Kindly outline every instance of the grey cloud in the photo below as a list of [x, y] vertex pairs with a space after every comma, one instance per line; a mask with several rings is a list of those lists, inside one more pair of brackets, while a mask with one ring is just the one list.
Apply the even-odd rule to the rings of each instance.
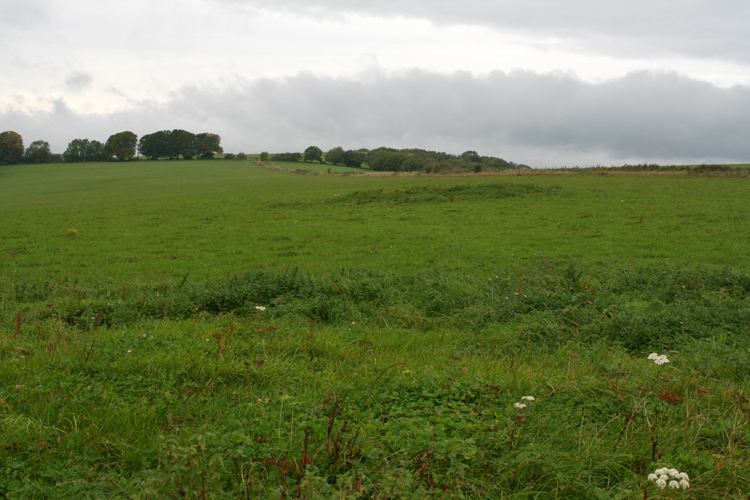
[[12, 129], [14, 119], [28, 127], [46, 131], [34, 133], [62, 149], [73, 138], [132, 130], [140, 135], [163, 129], [182, 128], [196, 132], [210, 131], [221, 134], [226, 151], [245, 152], [302, 150], [313, 143], [325, 149], [340, 145], [346, 148], [389, 146], [396, 147], [419, 147], [457, 153], [470, 149], [535, 166], [614, 164], [649, 162], [665, 164], [715, 162], [741, 163], [750, 160], [750, 145], [745, 132], [750, 129], [750, 86], [723, 89], [672, 73], [637, 72], [602, 84], [585, 83], [571, 74], [540, 74], [529, 72], [495, 72], [481, 78], [467, 73], [441, 74], [416, 70], [397, 74], [379, 73], [366, 79], [326, 77], [306, 74], [280, 79], [264, 79], [241, 83], [229, 88], [185, 87], [166, 104], [143, 103], [137, 110], [111, 115], [77, 115], [60, 108], [54, 115], [0, 115], [0, 121]]
[[76, 72], [71, 74], [67, 77], [65, 81], [65, 85], [67, 90], [73, 92], [79, 92], [86, 89], [91, 86], [92, 80], [91, 75], [85, 72]]
[[750, 3], [743, 0], [702, 0], [690, 2], [679, 0], [630, 0], [626, 2], [604, 2], [600, 0], [572, 0], [563, 2], [552, 0], [467, 0], [462, 2], [443, 0], [381, 0], [377, 2], [354, 2], [349, 0], [213, 0], [218, 2], [299, 13], [328, 18], [334, 18], [341, 13], [358, 13], [389, 17], [397, 16], [426, 19], [438, 24], [463, 24], [487, 26], [497, 29], [525, 32], [538, 37], [562, 37], [573, 41], [586, 51], [619, 56], [646, 57], [683, 55], [688, 57], [717, 59], [750, 64], [750, 38], [747, 34], [747, 21], [750, 17]]
[[44, 23], [48, 19], [43, 6], [38, 0], [3, 0], [0, 4], [0, 26], [5, 30], [13, 30], [26, 28]]

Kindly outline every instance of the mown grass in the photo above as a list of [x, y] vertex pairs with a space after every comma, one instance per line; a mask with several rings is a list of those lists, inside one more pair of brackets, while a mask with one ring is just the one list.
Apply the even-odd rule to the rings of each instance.
[[[750, 487], [746, 434], [750, 420], [750, 321], [747, 234], [746, 178], [585, 176], [372, 178], [290, 175], [243, 162], [215, 161], [24, 167], [0, 170], [0, 450], [0, 495], [9, 498], [280, 498], [745, 498]], [[662, 465], [688, 472], [691, 489], [663, 493], [646, 476]], [[666, 353], [671, 362], [659, 367], [645, 357], [651, 352]]]

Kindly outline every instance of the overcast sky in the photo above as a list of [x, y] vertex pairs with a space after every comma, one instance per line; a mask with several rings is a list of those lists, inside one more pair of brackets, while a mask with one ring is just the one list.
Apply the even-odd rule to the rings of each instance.
[[75, 137], [105, 141], [109, 135], [128, 129], [140, 135], [166, 129], [219, 133], [226, 152], [301, 151], [310, 145], [329, 148], [419, 147], [459, 154], [467, 149], [534, 166], [657, 163], [750, 162], [750, 3], [746, 0], [378, 0], [0, 0], [0, 129], [20, 132], [26, 145], [41, 138], [60, 154]]

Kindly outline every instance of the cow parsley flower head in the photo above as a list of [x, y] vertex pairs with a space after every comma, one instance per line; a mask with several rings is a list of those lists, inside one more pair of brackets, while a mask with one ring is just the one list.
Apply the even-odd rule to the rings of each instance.
[[655, 364], [660, 365], [665, 364], [670, 362], [666, 355], [660, 355], [656, 353], [651, 353], [648, 357], [647, 359], [654, 361]]
[[267, 309], [263, 306], [256, 306], [255, 309], [260, 311], [264, 311]]
[[514, 405], [515, 408], [520, 409], [526, 408], [527, 405], [522, 403], [516, 402]]
[[688, 489], [690, 485], [688, 475], [673, 468], [668, 468], [664, 467], [656, 470], [652, 473], [648, 475], [648, 481], [654, 482], [657, 487], [663, 490], [667, 488], [674, 489]]
[[532, 396], [525, 396], [520, 399], [530, 401], [535, 401], [535, 398]]

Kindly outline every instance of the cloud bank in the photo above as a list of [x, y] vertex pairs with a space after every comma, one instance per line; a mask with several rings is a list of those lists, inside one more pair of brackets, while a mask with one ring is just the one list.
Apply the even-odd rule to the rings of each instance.
[[[664, 164], [692, 163], [747, 162], [750, 157], [750, 145], [745, 132], [750, 129], [750, 86], [721, 88], [673, 73], [637, 72], [602, 83], [587, 83], [569, 74], [541, 74], [527, 71], [493, 72], [482, 77], [461, 72], [446, 74], [415, 70], [388, 74], [373, 67], [359, 77], [335, 78], [306, 73], [275, 79], [241, 80], [226, 86], [184, 86], [165, 103], [140, 102], [127, 111], [105, 115], [73, 113], [62, 100], [55, 101], [52, 111], [32, 114], [10, 111], [0, 114], [0, 124], [13, 124], [26, 143], [39, 139], [50, 141], [54, 152], [62, 152], [69, 141], [77, 137], [101, 140], [118, 131], [129, 130], [141, 135], [164, 129], [183, 128], [196, 133], [213, 132], [222, 136], [225, 150], [232, 152], [301, 151], [313, 144], [325, 149], [340, 145], [346, 148], [415, 147], [459, 153], [469, 149], [538, 167], [653, 162]], [[39, 136], [27, 136], [27, 130]]]
[[344, 13], [358, 13], [378, 16], [426, 19], [438, 24], [447, 25], [465, 24], [490, 27], [500, 30], [513, 30], [543, 37], [560, 37], [580, 46], [583, 51], [623, 56], [648, 58], [666, 55], [682, 54], [687, 57], [716, 58], [746, 64], [750, 63], [750, 39], [747, 35], [747, 21], [750, 17], [750, 3], [738, 0], [699, 0], [687, 2], [680, 0], [629, 0], [625, 2], [603, 2], [599, 0], [568, 0], [561, 2], [550, 0], [469, 0], [461, 2], [446, 0], [382, 0], [375, 2], [342, 0], [214, 0], [219, 3], [304, 13], [328, 19]]

